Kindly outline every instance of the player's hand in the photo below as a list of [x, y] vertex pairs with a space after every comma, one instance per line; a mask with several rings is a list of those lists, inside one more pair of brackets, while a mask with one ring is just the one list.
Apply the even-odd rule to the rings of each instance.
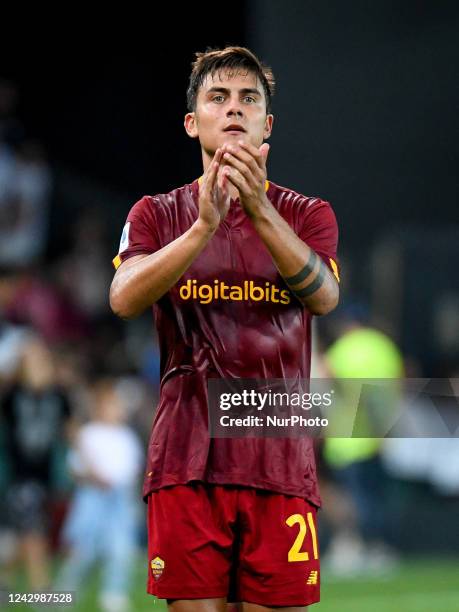
[[199, 204], [199, 218], [210, 231], [215, 231], [228, 212], [230, 204], [230, 199], [227, 180], [227, 172], [222, 164], [222, 149], [217, 149], [212, 161], [204, 174], [202, 183], [200, 187]]
[[237, 145], [227, 144], [223, 145], [223, 160], [228, 165], [227, 172], [228, 180], [238, 189], [242, 207], [249, 216], [256, 216], [262, 207], [269, 205], [265, 190], [265, 183], [267, 175], [266, 166], [266, 162], [269, 150], [269, 144], [265, 143], [258, 148], [249, 143], [239, 141]]

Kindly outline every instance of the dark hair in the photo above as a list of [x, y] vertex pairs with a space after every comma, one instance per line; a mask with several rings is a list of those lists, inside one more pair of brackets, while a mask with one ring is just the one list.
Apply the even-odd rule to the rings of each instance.
[[263, 86], [266, 102], [266, 109], [267, 113], [271, 113], [271, 99], [274, 94], [275, 82], [272, 70], [270, 67], [264, 64], [248, 49], [244, 47], [233, 46], [229, 46], [223, 49], [208, 49], [204, 52], [196, 52], [196, 59], [192, 64], [192, 70], [187, 91], [187, 105], [190, 112], [195, 111], [198, 92], [208, 74], [213, 75], [223, 70], [228, 70], [232, 75], [240, 69], [244, 69], [248, 72], [253, 72], [260, 80]]

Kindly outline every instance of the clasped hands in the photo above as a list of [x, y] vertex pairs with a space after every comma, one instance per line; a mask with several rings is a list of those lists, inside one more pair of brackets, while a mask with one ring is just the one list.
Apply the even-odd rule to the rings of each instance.
[[199, 219], [206, 231], [214, 232], [225, 217], [229, 209], [230, 201], [228, 183], [232, 184], [238, 191], [242, 208], [250, 218], [255, 219], [265, 207], [269, 207], [270, 204], [265, 192], [266, 170], [266, 160], [270, 146], [265, 143], [258, 148], [251, 144], [240, 141], [236, 144], [228, 143], [217, 149], [212, 160], [204, 174], [203, 181], [200, 189], [199, 206]]
[[269, 144], [265, 143], [259, 148], [242, 140], [234, 144], [226, 142], [221, 148], [220, 171], [238, 191], [242, 208], [250, 216], [255, 216], [267, 202], [265, 184], [267, 175], [266, 162], [269, 150]]

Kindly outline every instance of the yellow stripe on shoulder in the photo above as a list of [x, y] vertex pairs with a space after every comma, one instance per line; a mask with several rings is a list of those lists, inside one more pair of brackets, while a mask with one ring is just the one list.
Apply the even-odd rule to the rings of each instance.
[[333, 273], [336, 278], [339, 283], [340, 281], [339, 272], [337, 264], [332, 258], [329, 258], [330, 263]]
[[116, 271], [118, 269], [122, 262], [120, 255], [118, 254], [112, 261], [112, 263]]

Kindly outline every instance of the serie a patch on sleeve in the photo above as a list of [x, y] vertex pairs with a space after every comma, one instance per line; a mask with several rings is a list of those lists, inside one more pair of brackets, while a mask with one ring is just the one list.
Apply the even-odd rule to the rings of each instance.
[[118, 254], [119, 254], [126, 250], [129, 246], [129, 239], [130, 227], [131, 223], [127, 222], [124, 227], [122, 233], [120, 241], [119, 249]]
[[124, 227], [122, 233], [119, 246], [119, 250], [117, 256], [111, 261], [116, 271], [122, 262], [120, 255], [122, 252], [126, 250], [129, 246], [130, 222], [127, 222]]

